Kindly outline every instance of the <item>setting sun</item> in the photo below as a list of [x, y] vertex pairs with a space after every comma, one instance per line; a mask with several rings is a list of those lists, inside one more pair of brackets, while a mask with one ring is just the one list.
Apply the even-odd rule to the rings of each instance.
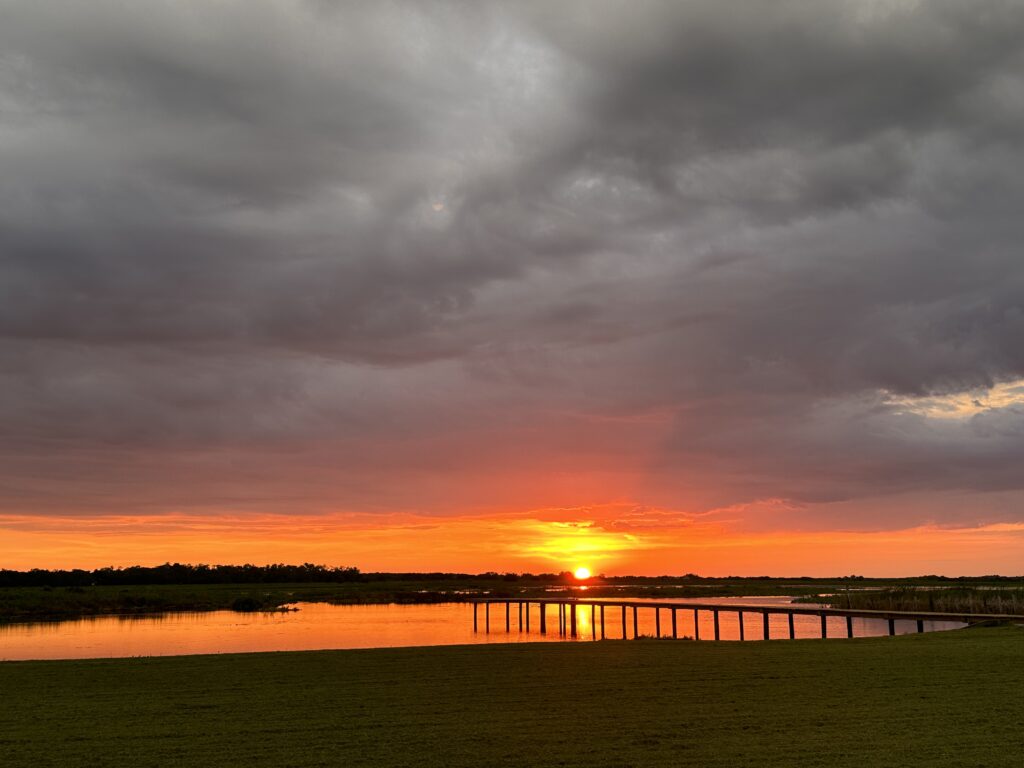
[[580, 566], [575, 570], [574, 574], [577, 579], [582, 580], [587, 579], [591, 577], [591, 573], [590, 569], [584, 566]]

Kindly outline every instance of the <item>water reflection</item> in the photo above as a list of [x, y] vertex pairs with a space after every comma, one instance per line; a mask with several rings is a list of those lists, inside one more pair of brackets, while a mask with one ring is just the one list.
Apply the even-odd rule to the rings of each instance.
[[[536, 603], [531, 606], [528, 633], [525, 614], [520, 624], [518, 608], [513, 605], [509, 614], [509, 632], [505, 631], [505, 606], [492, 605], [489, 632], [485, 631], [483, 606], [479, 610], [479, 632], [473, 633], [472, 605], [462, 604], [333, 606], [319, 603], [297, 604], [298, 611], [271, 613], [239, 613], [228, 611], [97, 617], [69, 621], [0, 625], [0, 660], [115, 657], [460, 644], [503, 642], [572, 642], [572, 638], [559, 636], [557, 606], [547, 605], [547, 635], [540, 635], [540, 610]], [[604, 637], [614, 639], [634, 635], [631, 609], [624, 618], [619, 607], [605, 606]], [[577, 640], [586, 641], [601, 637], [601, 610], [579, 605], [577, 612]], [[820, 619], [815, 616], [795, 616], [794, 627], [797, 638], [820, 637]], [[854, 619], [855, 636], [887, 635], [887, 623], [880, 620]], [[707, 598], [694, 602], [732, 604], [786, 604], [789, 598]], [[720, 632], [722, 640], [738, 640], [740, 633], [737, 613], [721, 613]], [[761, 640], [763, 631], [761, 614], [745, 613], [744, 639]], [[684, 609], [677, 611], [677, 636], [695, 637], [693, 610]], [[638, 611], [637, 625], [640, 635], [656, 635], [655, 612], [649, 608]], [[770, 633], [773, 638], [788, 637], [788, 618], [783, 615], [771, 616]], [[711, 612], [699, 612], [699, 637], [705, 640], [715, 637]], [[845, 618], [833, 617], [828, 620], [829, 637], [846, 637]], [[661, 609], [661, 635], [671, 636], [671, 612]], [[899, 634], [917, 631], [914, 622], [898, 621], [895, 628]], [[925, 623], [926, 630], [949, 629], [963, 625], [954, 623]], [[648, 600], [653, 605], [664, 601]]]

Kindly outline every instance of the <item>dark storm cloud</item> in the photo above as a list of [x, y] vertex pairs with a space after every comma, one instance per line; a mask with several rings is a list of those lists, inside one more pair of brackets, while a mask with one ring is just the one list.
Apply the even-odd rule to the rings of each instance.
[[559, 471], [637, 474], [631, 488], [664, 504], [728, 504], [756, 498], [847, 499], [895, 492], [1020, 490], [1021, 406], [1002, 405], [956, 420], [915, 412], [914, 399], [977, 390], [1024, 376], [1024, 173], [1024, 8], [1013, 2], [888, 2], [469, 4], [226, 3], [201, 7], [167, 3], [5, 3], [0, 28], [0, 378], [5, 508], [16, 510], [247, 504], [413, 506], [466, 479], [516, 469], [515, 482]]

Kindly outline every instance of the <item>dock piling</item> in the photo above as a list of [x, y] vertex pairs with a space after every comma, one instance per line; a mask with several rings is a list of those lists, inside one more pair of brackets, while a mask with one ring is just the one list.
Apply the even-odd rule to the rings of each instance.
[[[829, 618], [845, 622], [846, 632], [834, 630], [832, 637], [855, 638], [854, 619], [875, 621], [875, 629], [867, 628], [867, 635], [877, 634], [879, 622], [886, 622], [889, 636], [896, 635], [896, 620], [912, 623], [918, 634], [927, 631], [926, 622], [956, 622], [970, 625], [986, 621], [1021, 620], [1024, 616], [1007, 614], [968, 614], [958, 613], [867, 610], [824, 606], [776, 605], [725, 604], [712, 602], [682, 601], [642, 601], [579, 597], [537, 598], [492, 597], [471, 598], [473, 605], [472, 628], [474, 633], [483, 632], [490, 633], [491, 603], [505, 606], [505, 631], [511, 633], [511, 604], [516, 603], [517, 630], [529, 633], [531, 628], [530, 603], [537, 602], [540, 618], [540, 634], [547, 635], [547, 606], [554, 603], [558, 608], [558, 629], [561, 637], [577, 639], [586, 634], [585, 624], [581, 629], [579, 622], [588, 620], [577, 612], [589, 606], [590, 635], [593, 640], [598, 640], [598, 607], [600, 607], [600, 638], [607, 638], [606, 611], [608, 606], [620, 608], [621, 638], [627, 639], [631, 637], [627, 621], [627, 609], [632, 609], [632, 638], [640, 637], [639, 608], [654, 608], [653, 637], [668, 638], [668, 627], [662, 628], [661, 609], [670, 610], [671, 637], [677, 639], [682, 636], [678, 618], [679, 610], [687, 608], [693, 611], [693, 638], [700, 640], [700, 611], [711, 611], [715, 640], [722, 640], [721, 612], [736, 613], [738, 622], [738, 640], [746, 640], [746, 613], [761, 614], [762, 637], [766, 640], [772, 639], [771, 615], [785, 614], [790, 639], [796, 639], [795, 618], [798, 614], [808, 620], [815, 616], [819, 618], [821, 639], [829, 638]], [[485, 608], [481, 628], [480, 604]], [[785, 635], [780, 632], [775, 635], [780, 638]]]

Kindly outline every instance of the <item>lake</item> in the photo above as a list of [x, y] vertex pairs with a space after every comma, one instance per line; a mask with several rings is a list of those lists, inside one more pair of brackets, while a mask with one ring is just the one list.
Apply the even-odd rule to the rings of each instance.
[[[245, 613], [230, 611], [92, 617], [66, 621], [0, 624], [0, 660], [95, 658], [253, 652], [521, 642], [592, 642], [593, 633], [588, 609], [578, 611], [579, 637], [575, 640], [558, 636], [557, 607], [548, 606], [548, 635], [540, 635], [537, 604], [532, 605], [531, 632], [518, 630], [516, 608], [511, 609], [512, 632], [504, 631], [504, 606], [492, 605], [490, 634], [483, 631], [483, 606], [480, 610], [480, 633], [472, 632], [472, 604], [458, 603], [419, 605], [331, 605], [320, 603], [299, 603], [289, 612]], [[703, 598], [692, 602], [738, 605], [781, 605], [791, 602], [787, 597], [732, 597], [728, 598]], [[854, 619], [855, 636], [882, 636], [889, 632], [885, 620]], [[820, 638], [820, 619], [816, 616], [795, 616], [797, 638]], [[721, 614], [722, 640], [739, 640], [739, 629], [735, 613]], [[745, 614], [745, 639], [760, 640], [762, 631], [760, 614]], [[606, 620], [607, 638], [621, 638], [621, 624], [617, 609], [609, 609]], [[789, 637], [786, 616], [771, 616], [771, 637]], [[679, 635], [693, 636], [693, 611], [679, 611]], [[655, 634], [654, 611], [640, 610], [640, 634]], [[828, 620], [829, 637], [846, 637], [844, 618], [834, 617]], [[701, 611], [700, 638], [714, 637], [711, 613]], [[948, 622], [925, 622], [926, 631], [960, 628], [963, 624]], [[917, 631], [913, 621], [896, 621], [897, 634]], [[662, 611], [662, 634], [671, 632], [670, 618]], [[652, 605], [669, 601], [644, 600]], [[673, 598], [673, 605], [688, 602]], [[632, 616], [628, 628], [632, 635]]]

